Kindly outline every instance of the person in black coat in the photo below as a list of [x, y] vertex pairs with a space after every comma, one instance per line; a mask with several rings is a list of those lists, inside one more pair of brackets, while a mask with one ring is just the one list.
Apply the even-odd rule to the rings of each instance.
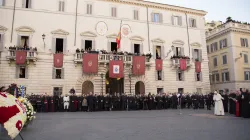
[[89, 107], [89, 112], [93, 112], [94, 110], [94, 98], [92, 93], [89, 93], [91, 94], [87, 97], [88, 109]]
[[228, 112], [228, 101], [229, 99], [227, 94], [225, 92], [224, 94], [223, 92], [222, 97], [225, 99], [221, 101], [223, 101], [224, 111], [224, 112]]
[[244, 88], [242, 95], [242, 117], [246, 118], [250, 118], [250, 97], [249, 92], [245, 89]]

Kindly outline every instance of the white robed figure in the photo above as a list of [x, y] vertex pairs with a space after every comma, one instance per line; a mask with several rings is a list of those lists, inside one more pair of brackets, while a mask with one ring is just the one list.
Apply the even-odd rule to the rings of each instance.
[[216, 90], [214, 93], [213, 99], [215, 102], [214, 114], [220, 116], [224, 116], [224, 109], [222, 100], [224, 99], [219, 93], [218, 94]]

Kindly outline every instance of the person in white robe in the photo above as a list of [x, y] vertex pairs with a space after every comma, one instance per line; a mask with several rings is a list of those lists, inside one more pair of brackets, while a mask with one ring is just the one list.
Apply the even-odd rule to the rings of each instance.
[[216, 90], [214, 93], [213, 99], [215, 103], [214, 112], [215, 115], [220, 116], [224, 116], [225, 115], [224, 112], [223, 101], [222, 103], [223, 98]]

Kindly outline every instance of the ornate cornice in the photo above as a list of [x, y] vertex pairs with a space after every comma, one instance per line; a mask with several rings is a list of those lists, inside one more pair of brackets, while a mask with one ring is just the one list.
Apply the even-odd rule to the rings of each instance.
[[69, 32], [65, 31], [61, 29], [57, 29], [59, 30], [52, 31], [51, 34], [56, 35], [69, 35]]
[[79, 35], [86, 37], [96, 37], [98, 36], [94, 33], [90, 31], [85, 31], [87, 32], [83, 32]]
[[18, 28], [15, 30], [19, 33], [33, 33], [36, 31], [30, 27], [26, 26], [22, 26]]
[[153, 43], [165, 43], [165, 41], [159, 38], [158, 38], [151, 40]]
[[208, 41], [212, 39], [217, 38], [219, 36], [221, 36], [227, 33], [232, 32], [236, 32], [241, 33], [250, 34], [250, 30], [246, 30], [233, 27], [229, 27], [231, 28], [228, 28], [219, 32], [207, 37], [206, 38], [207, 42]]
[[0, 25], [0, 31], [4, 32], [7, 31], [7, 28], [3, 26]]
[[207, 12], [202, 10], [197, 10], [189, 8], [182, 7], [176, 6], [165, 4], [153, 2], [146, 1], [140, 0], [98, 0], [101, 1], [105, 1], [119, 3], [133, 5], [139, 6], [152, 8], [166, 10], [170, 11], [186, 13], [195, 15], [204, 16], [208, 13]]
[[130, 37], [130, 40], [139, 41], [144, 41], [144, 38], [143, 38], [139, 36], [134, 36]]
[[172, 44], [179, 45], [184, 45], [184, 42], [180, 40], [176, 40], [172, 42]]

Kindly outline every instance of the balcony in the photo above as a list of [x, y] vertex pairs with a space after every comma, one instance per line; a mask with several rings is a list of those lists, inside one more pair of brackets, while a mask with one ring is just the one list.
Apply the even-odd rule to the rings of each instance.
[[[34, 65], [37, 60], [37, 52], [35, 51], [26, 51], [27, 55], [26, 56], [26, 61], [28, 65], [30, 62], [34, 62]], [[16, 50], [9, 50], [8, 53], [7, 57], [6, 57], [8, 61], [9, 59], [9, 63], [11, 63], [11, 61], [15, 61], [16, 59]]]
[[[172, 67], [173, 66], [177, 68], [180, 67], [180, 59], [176, 58], [172, 59], [171, 58], [172, 63]], [[186, 59], [187, 63], [187, 67], [190, 67], [191, 66], [191, 62], [190, 59]]]
[[[110, 60], [123, 60], [124, 64], [132, 65], [133, 55], [122, 55], [106, 54], [99, 54], [98, 58], [98, 62], [101, 63], [105, 63], [103, 64], [109, 63]], [[76, 53], [75, 56], [74, 60], [75, 64], [80, 63], [82, 63], [83, 60], [82, 59], [83, 53]], [[150, 64], [150, 59], [146, 57], [146, 61], [145, 59], [146, 65], [150, 65], [151, 63]]]

